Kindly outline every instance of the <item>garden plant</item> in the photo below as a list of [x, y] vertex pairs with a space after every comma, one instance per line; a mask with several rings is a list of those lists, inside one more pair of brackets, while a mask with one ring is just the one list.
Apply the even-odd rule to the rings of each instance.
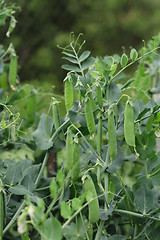
[[[68, 47], [58, 47], [62, 50], [63, 58], [67, 63], [61, 67], [67, 71], [64, 81], [64, 99], [66, 114], [61, 116], [59, 106], [60, 99], [52, 95], [48, 113], [39, 113], [38, 92], [30, 85], [21, 86], [17, 81], [17, 71], [18, 59], [12, 44], [6, 50], [0, 49], [0, 139], [1, 143], [0, 148], [3, 157], [0, 156], [0, 239], [7, 240], [40, 240], [127, 240], [131, 239], [140, 240], [158, 240], [160, 236], [160, 153], [156, 144], [156, 140], [160, 135], [159, 125], [160, 121], [160, 101], [153, 101], [153, 95], [159, 92], [159, 56], [158, 51], [160, 43], [160, 34], [158, 34], [138, 51], [133, 48], [119, 55], [92, 58], [89, 50], [82, 51], [84, 43], [81, 33], [77, 38], [72, 34]], [[2, 3], [0, 11], [1, 24], [5, 24], [5, 19], [11, 17], [10, 33], [15, 22], [13, 10], [5, 7]], [[50, 172], [50, 178], [47, 174], [47, 162], [51, 152], [56, 154], [56, 165]], [[21, 147], [27, 154], [21, 159], [15, 157]], [[15, 156], [4, 157], [2, 152], [14, 150]]]

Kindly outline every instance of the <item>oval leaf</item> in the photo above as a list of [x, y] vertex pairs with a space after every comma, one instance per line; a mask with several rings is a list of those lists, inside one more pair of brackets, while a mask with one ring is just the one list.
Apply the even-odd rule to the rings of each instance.
[[120, 60], [121, 65], [123, 68], [127, 65], [128, 59], [127, 55], [124, 53], [121, 58], [121, 62]]
[[79, 62], [81, 62], [88, 58], [90, 54], [90, 51], [87, 51], [83, 52], [79, 59]]
[[134, 61], [135, 63], [135, 61], [138, 57], [138, 51], [137, 53], [136, 49], [133, 48], [130, 53], [130, 57], [133, 63]]

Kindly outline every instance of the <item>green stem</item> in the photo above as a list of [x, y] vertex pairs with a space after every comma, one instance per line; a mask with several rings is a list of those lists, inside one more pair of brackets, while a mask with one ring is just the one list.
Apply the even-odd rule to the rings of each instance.
[[49, 142], [53, 141], [54, 139], [61, 130], [70, 122], [70, 119], [67, 119], [54, 133], [50, 139]]
[[114, 79], [122, 72], [127, 68], [133, 64], [137, 61], [141, 60], [141, 59], [149, 54], [154, 52], [154, 51], [159, 49], [160, 47], [156, 47], [158, 48], [155, 48], [150, 51], [146, 53], [142, 56], [136, 59], [136, 61], [132, 62], [131, 62], [128, 64], [117, 73], [113, 76], [109, 82], [109, 84], [112, 80], [113, 82], [113, 78]]
[[35, 183], [36, 187], [37, 187], [39, 182], [41, 178], [45, 167], [48, 159], [48, 152], [46, 152], [42, 165], [36, 180]]
[[25, 206], [25, 202], [22, 202], [16, 213], [14, 215], [11, 220], [8, 224], [4, 229], [3, 232], [3, 236], [5, 234], [14, 223], [16, 221], [22, 210]]
[[93, 148], [91, 145], [86, 139], [79, 129], [74, 125], [73, 126], [77, 131], [77, 133], [78, 131], [80, 135], [81, 135], [85, 142], [92, 151], [97, 158], [98, 159], [100, 160], [101, 164], [104, 164], [104, 161], [103, 160], [99, 155]]
[[100, 226], [99, 224], [98, 230], [95, 237], [95, 240], [100, 240], [101, 236], [101, 234], [104, 224], [105, 221], [102, 221], [101, 219]]
[[153, 217], [146, 215], [145, 215], [138, 213], [133, 212], [121, 209], [114, 209], [114, 212], [125, 214], [130, 215], [141, 218], [148, 218], [156, 221], [160, 221], [160, 219], [158, 218]]

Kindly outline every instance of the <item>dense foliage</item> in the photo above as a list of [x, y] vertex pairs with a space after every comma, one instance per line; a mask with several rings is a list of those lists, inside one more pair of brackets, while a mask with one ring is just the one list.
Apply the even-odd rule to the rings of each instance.
[[[160, 43], [160, 34], [157, 35], [138, 51], [134, 47], [126, 54], [93, 58], [88, 50], [83, 51], [83, 43], [81, 33], [77, 38], [71, 33], [71, 41], [67, 47], [61, 47], [65, 63], [62, 67], [67, 73], [64, 82], [64, 99], [66, 111], [65, 116], [60, 115], [59, 103], [61, 99], [51, 96], [51, 101], [48, 112], [40, 114], [39, 109], [43, 101], [40, 97], [40, 92], [29, 85], [22, 86], [18, 81], [17, 73], [18, 59], [14, 48], [11, 43], [7, 49], [0, 47], [0, 154], [0, 239], [30, 240], [59, 240], [63, 239], [70, 240], [78, 239], [83, 240], [112, 240], [116, 239], [123, 240], [135, 239], [140, 240], [158, 240], [160, 236], [159, 224], [160, 220], [159, 210], [160, 206], [159, 180], [160, 174], [160, 154], [157, 143], [159, 133], [160, 113], [160, 100], [154, 101], [154, 95], [159, 92], [159, 56], [158, 51]], [[1, 25], [5, 25], [6, 20], [11, 19], [8, 34], [13, 30], [15, 24], [14, 11], [0, 4]], [[129, 69], [134, 64], [136, 69], [132, 77], [126, 74], [124, 70]], [[24, 154], [18, 157], [19, 149], [23, 149]], [[2, 154], [7, 150], [8, 156]], [[51, 169], [48, 163], [52, 162]]]

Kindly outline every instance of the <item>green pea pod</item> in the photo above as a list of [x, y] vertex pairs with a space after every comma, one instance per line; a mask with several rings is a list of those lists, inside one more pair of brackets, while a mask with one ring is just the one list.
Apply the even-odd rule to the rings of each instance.
[[85, 116], [87, 124], [88, 130], [91, 135], [94, 135], [96, 131], [96, 129], [94, 117], [93, 113], [92, 104], [90, 99], [89, 96], [85, 102]]
[[80, 170], [80, 145], [78, 143], [74, 143], [73, 156], [73, 161], [72, 176], [72, 181], [74, 182], [79, 178]]
[[11, 58], [9, 68], [9, 84], [14, 87], [16, 86], [17, 71], [17, 67], [18, 63], [17, 62], [17, 56], [15, 55], [11, 55]]
[[54, 103], [52, 108], [53, 114], [54, 123], [56, 131], [60, 126], [60, 122], [59, 115], [58, 107], [56, 103]]
[[68, 112], [71, 107], [72, 107], [73, 103], [73, 86], [72, 81], [70, 76], [68, 76], [65, 80], [65, 101], [66, 111]]
[[100, 116], [98, 123], [97, 138], [97, 151], [99, 155], [101, 155], [102, 145], [102, 116]]
[[4, 211], [3, 200], [3, 184], [1, 178], [0, 181], [0, 240], [2, 240], [3, 230], [3, 215]]
[[98, 85], [97, 87], [96, 85], [96, 90], [97, 100], [99, 107], [102, 108], [103, 106], [103, 97], [102, 90], [100, 85]]
[[99, 202], [97, 196], [96, 190], [93, 182], [91, 177], [89, 176], [87, 176], [86, 180], [85, 178], [84, 187], [86, 194], [87, 192], [87, 196], [86, 198], [89, 203], [88, 202], [89, 212], [89, 221], [90, 223], [94, 223], [98, 221], [99, 219]]
[[115, 122], [114, 117], [114, 113], [112, 109], [109, 113], [108, 120], [108, 130], [109, 146], [109, 150], [111, 162], [117, 155], [117, 146], [116, 133]]
[[5, 71], [4, 73], [0, 75], [0, 80], [1, 88], [2, 88], [6, 90], [8, 89], [7, 78], [7, 74]]
[[88, 96], [89, 96], [91, 102], [92, 108], [93, 111], [97, 109], [97, 106], [94, 99], [93, 98], [92, 92], [88, 92]]
[[31, 89], [30, 94], [30, 95], [27, 100], [27, 106], [26, 113], [27, 111], [27, 116], [26, 120], [27, 118], [27, 122], [30, 126], [34, 121], [35, 116], [36, 100], [36, 96], [35, 94]]
[[73, 141], [72, 134], [70, 129], [69, 127], [67, 131], [66, 146], [66, 156], [64, 164], [64, 169], [66, 172], [70, 172], [68, 171], [72, 170], [73, 164]]
[[126, 142], [129, 146], [131, 146], [135, 147], [135, 140], [134, 123], [134, 110], [129, 101], [127, 101], [125, 106], [124, 117], [124, 134]]

